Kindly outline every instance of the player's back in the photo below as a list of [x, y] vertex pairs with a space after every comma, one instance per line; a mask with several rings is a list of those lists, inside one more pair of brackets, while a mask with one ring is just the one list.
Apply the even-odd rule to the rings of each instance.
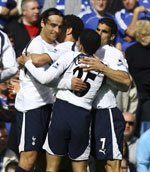
[[92, 71], [84, 72], [82, 68], [80, 68], [81, 64], [79, 63], [80, 59], [85, 58], [94, 58], [78, 52], [69, 52], [64, 55], [69, 57], [67, 58], [69, 59], [73, 59], [71, 63], [70, 63], [65, 71], [64, 76], [64, 78], [68, 78], [77, 77], [83, 80], [87, 85], [87, 89], [81, 92], [74, 91], [70, 90], [59, 90], [56, 95], [56, 97], [63, 100], [80, 107], [84, 108], [88, 110], [91, 110], [91, 105], [96, 94], [99, 89], [100, 88], [103, 81], [104, 74], [98, 72]]

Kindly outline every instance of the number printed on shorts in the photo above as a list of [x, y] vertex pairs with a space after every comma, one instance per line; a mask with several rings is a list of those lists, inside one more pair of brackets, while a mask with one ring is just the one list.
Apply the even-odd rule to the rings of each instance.
[[100, 138], [100, 142], [102, 142], [102, 145], [100, 150], [99, 148], [99, 152], [103, 153], [105, 156], [106, 152], [105, 146], [106, 138]]
[[[91, 87], [90, 80], [93, 80], [93, 82], [96, 77], [96, 74], [94, 74], [89, 71], [86, 73], [86, 76], [84, 80], [83, 80], [87, 85], [87, 89], [81, 92], [76, 91], [72, 91], [76, 96], [81, 97], [85, 95], [89, 90]], [[76, 67], [73, 71], [74, 76], [76, 73], [76, 77], [81, 78], [79, 79], [83, 79], [82, 76], [83, 78], [83, 73], [84, 73], [82, 68], [78, 67]]]

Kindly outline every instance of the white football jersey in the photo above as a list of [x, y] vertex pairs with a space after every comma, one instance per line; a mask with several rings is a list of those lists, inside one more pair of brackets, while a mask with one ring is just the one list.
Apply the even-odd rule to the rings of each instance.
[[78, 51], [77, 45], [73, 42], [69, 41], [68, 41], [58, 44], [55, 48], [54, 46], [54, 50], [49, 52], [49, 54], [51, 58], [53, 61], [54, 62], [63, 54], [67, 52], [68, 51]]
[[[49, 55], [50, 57], [53, 61], [54, 62], [59, 59], [60, 56], [61, 58], [61, 55], [69, 51], [74, 51], [78, 52], [78, 48], [76, 44], [77, 43], [75, 43], [71, 41], [66, 41], [62, 43], [61, 43], [54, 47], [54, 50], [49, 52]], [[49, 84], [50, 83], [46, 84], [46, 85], [53, 88], [54, 93], [58, 92], [57, 91], [57, 89], [71, 89], [71, 79], [73, 78], [67, 79], [69, 78], [62, 78], [64, 79], [59, 78], [54, 80]]]
[[0, 30], [0, 67], [2, 70], [0, 73], [0, 82], [3, 82], [8, 79], [15, 74], [16, 74], [16, 73], [18, 69], [18, 65], [16, 61], [16, 57], [15, 52], [8, 37], [6, 33], [5, 33]]
[[[18, 111], [24, 111], [33, 109], [37, 108], [46, 104], [52, 104], [54, 101], [53, 93], [52, 89], [41, 84], [28, 72], [26, 68], [22, 68], [20, 71], [20, 75], [19, 77], [20, 81], [20, 85], [21, 89], [20, 90], [17, 94], [15, 102], [15, 106]], [[53, 51], [56, 44], [49, 44], [42, 39], [41, 36], [38, 36], [32, 40], [27, 47], [27, 51], [27, 52], [39, 54], [45, 53], [49, 54], [49, 52]], [[38, 70], [41, 71], [45, 71], [50, 65], [48, 64], [41, 67], [38, 67]], [[22, 52], [25, 52], [26, 51], [26, 47], [25, 50]]]
[[[101, 60], [104, 63], [109, 67], [112, 69], [117, 70], [128, 72], [128, 66], [124, 57], [121, 51], [120, 51], [114, 47], [107, 45], [104, 46], [97, 50], [96, 54]], [[93, 106], [98, 109], [111, 108], [113, 108], [117, 106], [116, 99], [116, 94], [118, 90], [110, 85], [106, 84], [104, 84], [99, 91], [93, 103]]]
[[63, 100], [80, 107], [84, 108], [88, 110], [91, 110], [93, 100], [102, 83], [104, 75], [101, 73], [93, 71], [85, 72], [84, 73], [82, 68], [80, 68], [79, 60], [82, 58], [93, 58], [91, 57], [90, 57], [80, 53], [81, 52], [75, 52], [71, 51], [64, 54], [53, 64], [45, 71], [42, 71], [37, 68], [33, 65], [31, 60], [27, 61], [25, 65], [26, 67], [30, 72], [39, 82], [43, 84], [47, 84], [53, 81], [54, 79], [59, 77], [63, 75], [65, 79], [66, 78], [69, 78], [76, 77], [80, 78], [85, 82], [87, 83], [87, 88], [85, 91], [81, 92], [74, 92], [70, 90], [59, 90], [56, 95], [56, 97]]

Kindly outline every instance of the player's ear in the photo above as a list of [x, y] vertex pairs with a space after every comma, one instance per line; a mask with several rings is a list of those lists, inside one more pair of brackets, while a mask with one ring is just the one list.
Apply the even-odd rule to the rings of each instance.
[[44, 25], [45, 25], [43, 20], [41, 20], [41, 26], [43, 29]]
[[112, 34], [110, 40], [113, 41], [115, 39], [116, 35], [114, 34]]
[[72, 34], [72, 28], [70, 27], [71, 28], [67, 28], [66, 33], [68, 35]]
[[80, 52], [84, 52], [84, 48], [82, 44], [79, 45], [79, 50]]

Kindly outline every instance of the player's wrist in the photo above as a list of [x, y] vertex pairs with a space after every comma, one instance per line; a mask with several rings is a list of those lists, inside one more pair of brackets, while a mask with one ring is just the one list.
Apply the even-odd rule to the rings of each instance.
[[30, 62], [31, 64], [32, 62], [32, 60], [30, 59], [26, 61], [24, 65], [26, 68]]
[[101, 72], [105, 72], [106, 70], [106, 66], [104, 64], [100, 64], [99, 71]]

